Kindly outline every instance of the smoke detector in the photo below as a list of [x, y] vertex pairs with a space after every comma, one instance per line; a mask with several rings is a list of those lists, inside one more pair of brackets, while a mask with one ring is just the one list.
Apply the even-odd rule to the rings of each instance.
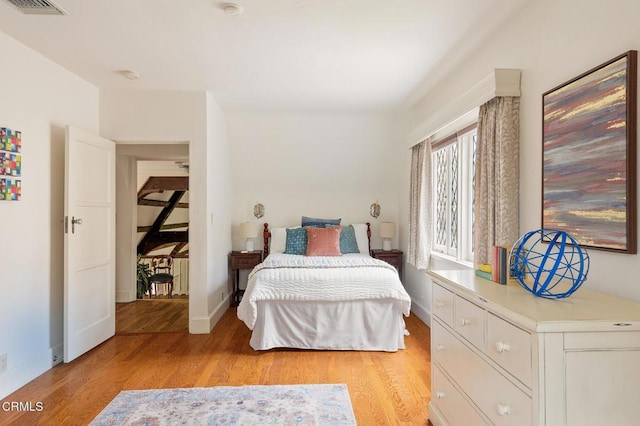
[[66, 15], [63, 9], [56, 5], [50, 0], [4, 0], [13, 5], [20, 11], [25, 14], [44, 15]]
[[223, 9], [226, 15], [231, 16], [238, 16], [242, 14], [243, 10], [243, 8], [236, 4], [230, 3], [224, 5]]

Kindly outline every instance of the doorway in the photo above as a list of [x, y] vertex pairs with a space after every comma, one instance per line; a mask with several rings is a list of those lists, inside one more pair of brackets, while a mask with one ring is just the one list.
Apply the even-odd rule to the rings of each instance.
[[[188, 183], [189, 177], [188, 144], [124, 144], [117, 147], [118, 178], [123, 182], [118, 182], [118, 231], [124, 243], [118, 247], [127, 246], [126, 253], [122, 253], [117, 273], [116, 316], [116, 334], [187, 331], [189, 327], [189, 247], [188, 240], [189, 212]], [[173, 277], [172, 285], [157, 283], [140, 287], [140, 273], [143, 269], [147, 278], [153, 273], [152, 260], [158, 254], [171, 259], [171, 268], [167, 272]]]

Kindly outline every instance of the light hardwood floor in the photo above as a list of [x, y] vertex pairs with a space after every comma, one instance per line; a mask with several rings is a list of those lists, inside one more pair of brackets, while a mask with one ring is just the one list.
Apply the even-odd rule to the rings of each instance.
[[164, 299], [150, 299], [138, 300], [128, 303], [116, 303], [116, 334], [154, 332], [165, 332], [188, 331], [188, 297], [180, 297], [182, 298]]
[[237, 316], [233, 307], [224, 316], [209, 335], [191, 335], [186, 332], [119, 334], [69, 364], [58, 365], [3, 400], [43, 404], [43, 411], [21, 412], [0, 412], [0, 424], [25, 425], [86, 425], [122, 390], [141, 389], [221, 386], [226, 385], [347, 383], [357, 422], [362, 425], [428, 424], [427, 405], [430, 399], [430, 329], [413, 315], [405, 320], [410, 334], [405, 340], [407, 349], [395, 353], [373, 352], [276, 350], [256, 352], [249, 347], [250, 332]]

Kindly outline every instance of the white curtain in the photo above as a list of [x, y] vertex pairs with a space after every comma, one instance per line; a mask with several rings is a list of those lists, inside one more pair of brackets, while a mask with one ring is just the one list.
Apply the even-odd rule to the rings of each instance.
[[428, 269], [429, 261], [432, 244], [432, 184], [431, 161], [431, 145], [426, 140], [412, 147], [411, 167], [409, 225], [409, 240], [407, 258], [407, 262], [418, 269]]
[[518, 210], [519, 194], [519, 97], [495, 97], [480, 107], [478, 123], [478, 136], [476, 156], [475, 211], [474, 240], [474, 261], [476, 268], [482, 263], [493, 264], [493, 247], [497, 245], [511, 248], [519, 236]]

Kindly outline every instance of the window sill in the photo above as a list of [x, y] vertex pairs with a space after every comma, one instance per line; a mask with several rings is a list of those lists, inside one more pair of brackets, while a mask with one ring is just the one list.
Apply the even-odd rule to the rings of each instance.
[[460, 261], [455, 258], [451, 256], [436, 252], [431, 253], [430, 269], [473, 269], [473, 263], [465, 261]]

